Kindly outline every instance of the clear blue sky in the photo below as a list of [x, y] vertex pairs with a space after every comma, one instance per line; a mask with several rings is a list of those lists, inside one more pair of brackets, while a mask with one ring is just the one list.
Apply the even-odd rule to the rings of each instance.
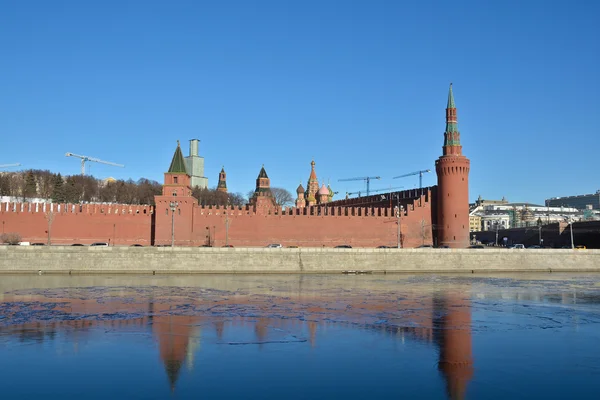
[[[24, 168], [48, 169], [66, 174], [79, 173], [79, 160], [65, 157], [67, 151], [125, 164], [124, 169], [90, 163], [93, 176], [137, 179], [143, 177], [161, 181], [179, 138], [187, 156], [188, 139], [199, 138], [211, 187], [216, 185], [221, 165], [227, 169], [229, 190], [245, 193], [252, 188], [263, 163], [273, 184], [294, 191], [300, 181], [306, 185], [313, 156], [319, 177], [341, 193], [364, 189], [364, 182], [336, 182], [341, 178], [380, 175], [371, 188], [418, 185], [418, 177], [391, 180], [393, 176], [433, 167], [441, 152], [448, 85], [453, 82], [464, 153], [471, 159], [470, 199], [507, 197], [511, 201], [543, 202], [546, 197], [594, 192], [599, 189], [598, 176], [600, 89], [600, 3], [596, 1], [398, 1], [394, 0], [148, 1], [12, 1], [0, 0], [0, 164], [21, 162]], [[425, 176], [424, 185], [436, 184], [434, 172]]]

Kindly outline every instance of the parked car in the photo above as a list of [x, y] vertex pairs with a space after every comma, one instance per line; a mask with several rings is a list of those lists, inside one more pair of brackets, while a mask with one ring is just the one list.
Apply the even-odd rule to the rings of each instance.
[[576, 247], [575, 245], [575, 250], [584, 250], [588, 248], [584, 245], [577, 245]]
[[84, 246], [84, 245], [79, 243], [75, 243], [70, 246]]
[[265, 247], [269, 248], [280, 248], [284, 247], [280, 244], [270, 244]]
[[381, 249], [387, 248], [391, 248], [393, 247], [389, 246], [381, 245], [383, 246], [379, 246], [376, 248]]
[[421, 245], [415, 248], [433, 248], [433, 246], [428, 244], [424, 244], [426, 245]]
[[515, 244], [508, 246], [508, 249], [525, 249], [525, 246], [522, 244]]
[[109, 246], [109, 244], [105, 242], [95, 242], [97, 243], [93, 243], [89, 246], [107, 247]]
[[528, 249], [541, 249], [542, 247], [538, 245], [531, 245], [533, 246], [529, 246]]
[[447, 245], [442, 245], [437, 247], [438, 248], [443, 248], [448, 249], [451, 247]]
[[232, 248], [235, 246], [229, 245], [224, 245], [221, 247], [228, 248]]
[[133, 244], [129, 247], [143, 247], [143, 245], [139, 244]]
[[38, 243], [33, 243], [30, 245], [35, 246], [44, 246], [45, 244], [46, 243], [36, 242]]
[[290, 245], [292, 246], [288, 246], [288, 248], [298, 248], [298, 246], [294, 245]]
[[333, 248], [353, 248], [349, 245], [338, 245]]

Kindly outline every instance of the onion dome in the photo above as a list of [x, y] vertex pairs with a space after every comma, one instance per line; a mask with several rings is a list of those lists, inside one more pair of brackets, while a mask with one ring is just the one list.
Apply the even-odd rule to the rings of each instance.
[[325, 185], [323, 184], [321, 188], [319, 190], [317, 194], [320, 195], [324, 195], [329, 196], [329, 191]]
[[303, 193], [305, 193], [305, 189], [303, 188], [302, 184], [300, 184], [297, 189], [296, 191], [298, 194]]

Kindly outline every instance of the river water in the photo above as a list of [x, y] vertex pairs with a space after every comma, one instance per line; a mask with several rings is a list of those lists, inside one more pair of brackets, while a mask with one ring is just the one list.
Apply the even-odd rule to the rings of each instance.
[[209, 275], [147, 276], [0, 276], [0, 372], [3, 399], [74, 398], [97, 399], [193, 399], [203, 398], [264, 399], [360, 399], [383, 398], [429, 399], [553, 399], [598, 398], [600, 394], [600, 274], [553, 274], [522, 275]]

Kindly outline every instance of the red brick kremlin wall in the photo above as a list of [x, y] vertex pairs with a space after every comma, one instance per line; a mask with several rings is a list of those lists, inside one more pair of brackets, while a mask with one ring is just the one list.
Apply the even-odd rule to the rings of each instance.
[[52, 244], [65, 244], [69, 245], [74, 243], [89, 244], [96, 242], [106, 242], [111, 244], [122, 245], [140, 244], [145, 246], [152, 245], [152, 221], [153, 207], [147, 206], [118, 205], [114, 204], [109, 205], [91, 204], [87, 205], [71, 204], [15, 203], [0, 203], [0, 217], [2, 233], [18, 233], [23, 241], [47, 243], [48, 235], [48, 219], [51, 215], [52, 222], [50, 226], [51, 240]]
[[[394, 208], [383, 204], [366, 207], [339, 207], [275, 208], [265, 213], [257, 212], [251, 207], [198, 206], [194, 197], [182, 196], [177, 197], [157, 196], [157, 206], [45, 204], [1, 203], [0, 214], [3, 232], [15, 232], [20, 234], [23, 241], [47, 243], [47, 216], [52, 208], [51, 240], [53, 244], [63, 244], [103, 242], [118, 245], [171, 245], [172, 217], [175, 229], [175, 245], [200, 246], [209, 244], [220, 247], [227, 243], [235, 247], [256, 246], [265, 246], [271, 243], [280, 243], [285, 246], [316, 247], [329, 247], [346, 244], [356, 247], [396, 246], [398, 238], [397, 219]], [[432, 243], [431, 194], [428, 190], [418, 197], [403, 200], [404, 208], [401, 218], [401, 231], [403, 247], [412, 247]], [[171, 200], [177, 200], [179, 204], [173, 219], [169, 206]]]
[[[197, 206], [187, 197], [178, 197], [179, 205], [174, 217], [175, 237], [175, 245], [195, 246], [210, 245], [219, 247], [227, 244], [236, 247], [259, 246], [263, 247], [271, 243], [279, 243], [285, 246], [314, 247], [331, 247], [345, 244], [355, 247], [397, 246], [398, 237], [397, 220], [394, 208], [386, 207], [336, 207], [276, 208], [264, 213], [251, 207]], [[405, 201], [406, 205], [401, 216], [401, 231], [403, 247], [414, 247], [424, 244], [432, 244], [431, 192], [425, 190], [421, 196]], [[157, 195], [156, 218], [156, 245], [166, 245], [171, 243], [171, 229], [172, 215], [168, 207], [169, 202], [175, 199]]]

